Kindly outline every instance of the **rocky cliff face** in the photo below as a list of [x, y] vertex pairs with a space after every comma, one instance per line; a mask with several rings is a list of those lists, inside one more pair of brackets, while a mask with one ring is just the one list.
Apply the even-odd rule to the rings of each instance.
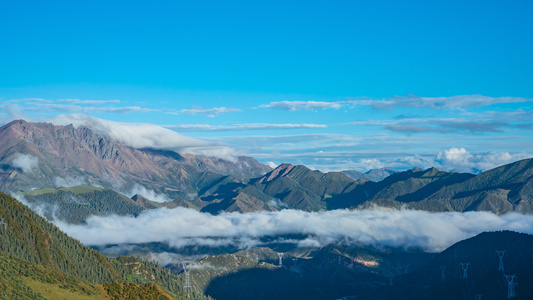
[[197, 181], [210, 177], [219, 177], [227, 175], [247, 178], [260, 176], [272, 169], [249, 157], [237, 157], [230, 161], [202, 156], [182, 155], [172, 151], [145, 149], [136, 149], [125, 145], [105, 135], [99, 134], [86, 127], [58, 126], [47, 123], [30, 123], [19, 119], [0, 128], [0, 186], [3, 191], [19, 191], [39, 188], [86, 184], [111, 188], [123, 191], [131, 190], [137, 184], [160, 193], [164, 193], [174, 197], [188, 197], [196, 194], [201, 183]]

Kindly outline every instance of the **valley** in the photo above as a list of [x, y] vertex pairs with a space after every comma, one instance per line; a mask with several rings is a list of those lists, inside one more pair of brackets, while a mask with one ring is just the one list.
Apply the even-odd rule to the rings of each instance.
[[[484, 299], [503, 299], [508, 289], [505, 275], [513, 274], [518, 278], [517, 299], [526, 299], [531, 295], [533, 242], [533, 159], [525, 159], [476, 174], [444, 171], [434, 168], [399, 171], [389, 168], [373, 169], [364, 174], [356, 171], [321, 172], [302, 165], [282, 164], [273, 169], [249, 157], [226, 159], [190, 155], [162, 149], [136, 149], [86, 127], [62, 126], [18, 120], [0, 128], [0, 199], [2, 274], [1, 297], [11, 299], [27, 298], [48, 299], [75, 297], [82, 299], [133, 299], [139, 295], [145, 299], [472, 299], [481, 294]], [[497, 251], [505, 251], [505, 270], [499, 269]]]

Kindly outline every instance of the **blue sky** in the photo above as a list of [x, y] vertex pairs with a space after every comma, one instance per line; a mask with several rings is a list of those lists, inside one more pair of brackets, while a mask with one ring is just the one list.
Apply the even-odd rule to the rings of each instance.
[[249, 155], [265, 163], [296, 163], [322, 170], [356, 169], [361, 171], [388, 165], [400, 169], [435, 166], [450, 170], [475, 172], [526, 157], [532, 157], [533, 45], [533, 1], [520, 1], [155, 1], [4, 1], [0, 10], [0, 119], [2, 124], [17, 118], [39, 121], [87, 120], [76, 113], [116, 122], [156, 124], [215, 146], [212, 150], [219, 151], [222, 144], [232, 155]]

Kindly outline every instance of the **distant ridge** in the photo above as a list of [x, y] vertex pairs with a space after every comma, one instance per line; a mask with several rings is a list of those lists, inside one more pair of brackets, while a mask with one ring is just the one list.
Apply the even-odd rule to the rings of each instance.
[[[435, 168], [423, 170], [417, 169], [394, 173], [379, 182], [374, 182], [364, 178], [355, 181], [338, 172], [323, 173], [318, 171], [313, 171], [303, 166], [283, 164], [265, 175], [240, 184], [218, 184], [212, 187], [211, 198], [202, 198], [205, 204], [202, 210], [214, 213], [238, 206], [242, 212], [257, 210], [276, 210], [287, 208], [311, 211], [378, 206], [393, 207], [399, 208], [404, 207], [435, 212], [455, 211], [459, 212], [470, 211], [489, 211], [499, 214], [514, 211], [533, 214], [533, 159], [527, 159], [487, 171], [479, 175], [441, 171]], [[216, 205], [204, 201], [215, 201]]]
[[46, 123], [30, 123], [20, 120], [0, 127], [0, 189], [11, 192], [26, 191], [42, 188], [58, 188], [64, 186], [90, 185], [114, 190], [133, 198], [123, 203], [132, 209], [116, 213], [123, 214], [137, 213], [133, 207], [148, 209], [183, 206], [214, 214], [225, 212], [275, 211], [288, 208], [308, 211], [312, 211], [379, 206], [416, 209], [434, 212], [457, 211], [489, 211], [499, 214], [511, 212], [533, 213], [533, 159], [526, 159], [486, 171], [478, 175], [443, 171], [433, 168], [424, 170], [416, 169], [400, 172], [387, 168], [372, 170], [356, 181], [344, 174], [355, 176], [356, 172], [318, 172], [301, 165], [283, 164], [273, 169], [248, 157], [239, 157], [232, 161], [214, 158], [181, 154], [168, 150], [134, 149], [103, 135], [95, 133], [86, 127], [56, 126]]
[[341, 173], [354, 180], [358, 180], [362, 178], [366, 178], [369, 180], [376, 182], [380, 181], [384, 179], [392, 174], [397, 173], [398, 171], [392, 168], [388, 167], [383, 167], [385, 168], [373, 169], [372, 169], [364, 173], [354, 170], [349, 170], [341, 171]]

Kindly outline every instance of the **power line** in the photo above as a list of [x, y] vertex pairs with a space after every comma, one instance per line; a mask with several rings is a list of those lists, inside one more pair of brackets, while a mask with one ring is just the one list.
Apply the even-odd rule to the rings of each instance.
[[185, 290], [187, 294], [187, 298], [189, 298], [190, 297], [191, 289], [190, 270], [192, 265], [193, 264], [183, 263], [184, 275], [185, 273], [184, 290]]
[[461, 267], [463, 270], [463, 279], [467, 279], [468, 277], [467, 271], [470, 265], [470, 263], [460, 263]]
[[500, 251], [496, 250], [496, 252], [499, 258], [499, 267], [498, 271], [502, 271], [503, 273], [504, 269], [503, 258], [505, 254], [506, 251]]
[[519, 285], [515, 282], [513, 281], [516, 279], [516, 275], [515, 274], [511, 275], [504, 274], [504, 278], [506, 279], [508, 286], [508, 299], [510, 299], [516, 297], [516, 286]]

